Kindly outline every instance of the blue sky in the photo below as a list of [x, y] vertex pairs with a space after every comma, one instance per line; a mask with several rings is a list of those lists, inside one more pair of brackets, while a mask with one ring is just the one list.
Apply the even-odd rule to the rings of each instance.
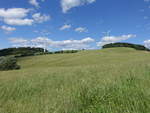
[[[13, 46], [31, 46], [42, 47], [53, 50], [62, 49], [83, 49], [81, 48], [89, 49], [100, 48], [103, 44], [117, 42], [127, 42], [140, 44], [144, 44], [148, 47], [150, 47], [150, 12], [150, 0], [1, 0], [0, 3], [0, 48], [5, 48]], [[111, 32], [109, 34], [105, 33], [109, 31]]]

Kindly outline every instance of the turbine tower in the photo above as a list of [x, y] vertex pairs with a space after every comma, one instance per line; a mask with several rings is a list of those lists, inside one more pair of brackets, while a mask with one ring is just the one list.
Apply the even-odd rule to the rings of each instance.
[[105, 32], [102, 32], [104, 35], [105, 36], [109, 37], [111, 32], [111, 30], [109, 30]]

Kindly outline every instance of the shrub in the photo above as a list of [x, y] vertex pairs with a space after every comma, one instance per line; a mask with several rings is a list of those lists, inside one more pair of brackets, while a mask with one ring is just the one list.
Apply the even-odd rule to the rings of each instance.
[[17, 65], [17, 59], [14, 57], [0, 57], [0, 71], [12, 70], [16, 69], [20, 69], [20, 67], [21, 66]]

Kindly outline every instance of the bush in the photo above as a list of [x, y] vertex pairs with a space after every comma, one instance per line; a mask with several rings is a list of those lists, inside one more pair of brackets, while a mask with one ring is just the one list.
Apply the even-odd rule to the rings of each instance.
[[17, 59], [14, 57], [0, 57], [0, 71], [12, 70], [16, 69], [20, 69], [20, 67], [21, 66], [17, 65]]

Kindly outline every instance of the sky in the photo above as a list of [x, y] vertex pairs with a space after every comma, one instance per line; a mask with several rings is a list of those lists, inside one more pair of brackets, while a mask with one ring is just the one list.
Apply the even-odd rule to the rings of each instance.
[[150, 49], [150, 0], [1, 0], [0, 3], [0, 49], [4, 48], [13, 47], [40, 47], [51, 50], [82, 49], [99, 49], [105, 44], [119, 42], [126, 42], [140, 44], [144, 45]]

